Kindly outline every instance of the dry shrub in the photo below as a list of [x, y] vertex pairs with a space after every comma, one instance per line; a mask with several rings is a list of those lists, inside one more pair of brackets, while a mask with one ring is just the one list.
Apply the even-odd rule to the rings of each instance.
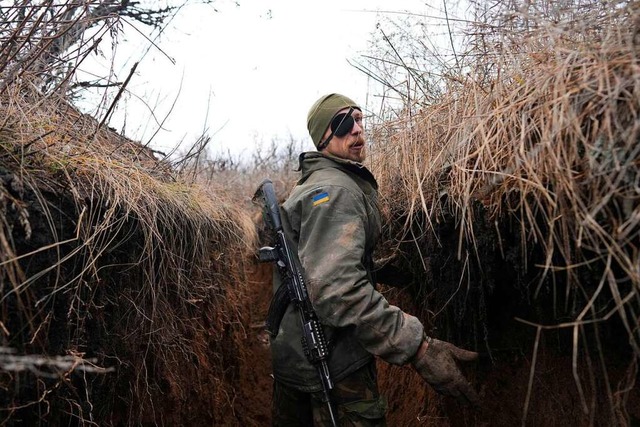
[[[275, 138], [268, 142], [261, 140], [255, 141], [254, 147], [249, 156], [234, 155], [230, 152], [225, 153], [213, 152], [208, 145], [204, 145], [198, 154], [187, 153], [179, 163], [177, 167], [185, 177], [189, 177], [192, 181], [222, 189], [225, 198], [241, 205], [255, 214], [259, 213], [260, 207], [253, 204], [251, 200], [260, 183], [267, 178], [273, 181], [279, 197], [284, 197], [291, 189], [299, 177], [299, 155], [304, 149], [303, 142], [290, 137], [286, 139]], [[261, 226], [257, 220], [256, 225]]]
[[[110, 36], [114, 47], [123, 21], [130, 19], [157, 27], [174, 9], [143, 10], [136, 2], [60, 1], [34, 4], [24, 1], [2, 7], [0, 30], [0, 328], [0, 422], [55, 425], [70, 424], [134, 425], [143, 424], [202, 425], [242, 423], [242, 415], [235, 412], [241, 361], [247, 357], [248, 306], [246, 264], [255, 246], [255, 231], [249, 215], [223, 197], [222, 189], [193, 184], [179, 175], [173, 166], [156, 158], [153, 150], [118, 135], [104, 125], [129, 82], [77, 82], [74, 74], [87, 55], [98, 53], [99, 40]], [[72, 91], [95, 84], [118, 89], [100, 122], [77, 111], [64, 98]]]
[[[252, 318], [263, 319], [261, 293], [248, 291], [256, 285], [267, 286], [262, 267], [255, 264], [256, 233], [249, 201], [258, 183], [272, 171], [273, 150], [257, 151], [253, 167], [238, 168], [234, 161], [203, 160], [208, 137], [204, 137], [179, 161], [158, 160], [153, 150], [115, 134], [105, 126], [136, 68], [122, 83], [97, 76], [94, 82], [78, 82], [75, 73], [88, 55], [99, 53], [100, 39], [110, 38], [114, 49], [123, 26], [134, 20], [157, 28], [174, 10], [171, 6], [151, 11], [134, 2], [77, 2], [64, 0], [38, 4], [19, 2], [0, 10], [0, 179], [0, 248], [0, 388], [0, 420], [7, 423], [60, 424], [262, 425], [267, 405], [251, 405], [253, 391], [263, 389], [264, 398], [270, 397], [270, 379], [263, 371], [269, 366], [268, 352]], [[65, 99], [90, 86], [105, 87], [101, 122], [77, 112]], [[278, 153], [277, 164], [290, 161]]]
[[[640, 202], [640, 138], [640, 81], [639, 64], [640, 4], [636, 2], [494, 2], [485, 7], [490, 18], [474, 23], [471, 48], [459, 58], [463, 66], [442, 83], [447, 89], [434, 101], [416, 102], [406, 107], [406, 117], [377, 127], [371, 165], [380, 181], [388, 235], [405, 254], [406, 262], [426, 282], [415, 290], [425, 303], [424, 322], [437, 328], [435, 334], [487, 352], [489, 367], [525, 364], [519, 382], [528, 385], [509, 396], [520, 400], [512, 418], [493, 420], [499, 424], [512, 422], [556, 424], [544, 407], [550, 397], [570, 395], [561, 410], [570, 410], [577, 424], [628, 423], [640, 414], [636, 380], [640, 346]], [[546, 364], [554, 357], [562, 372], [549, 376], [535, 364]], [[488, 398], [493, 385], [488, 377], [482, 385]]]
[[16, 349], [19, 354], [65, 355], [80, 354], [104, 368], [115, 368], [116, 372], [101, 376], [79, 375], [72, 369], [55, 369], [46, 377], [7, 371], [2, 374], [3, 388], [15, 390], [3, 396], [3, 419], [53, 422], [74, 419], [89, 423], [211, 423], [233, 417], [234, 379], [246, 332], [244, 263], [249, 250], [254, 250], [254, 229], [249, 216], [220, 197], [215, 190], [185, 183], [145, 147], [116, 135], [55, 97], [44, 98], [22, 87], [10, 86], [1, 96], [0, 192], [2, 257], [0, 279], [2, 320], [2, 345]]

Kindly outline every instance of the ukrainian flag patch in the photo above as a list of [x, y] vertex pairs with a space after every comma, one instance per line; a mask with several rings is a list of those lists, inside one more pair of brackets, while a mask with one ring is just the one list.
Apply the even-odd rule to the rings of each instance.
[[323, 192], [316, 195], [312, 197], [313, 202], [313, 206], [316, 206], [329, 201], [330, 200], [329, 195], [327, 192]]

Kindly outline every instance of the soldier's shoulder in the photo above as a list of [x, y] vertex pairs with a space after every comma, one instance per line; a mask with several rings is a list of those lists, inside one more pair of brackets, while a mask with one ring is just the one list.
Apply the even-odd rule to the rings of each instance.
[[359, 188], [353, 177], [347, 172], [337, 168], [326, 168], [314, 172], [303, 185], [307, 189], [320, 188], [318, 187], [326, 186], [341, 187], [355, 192], [359, 192]]

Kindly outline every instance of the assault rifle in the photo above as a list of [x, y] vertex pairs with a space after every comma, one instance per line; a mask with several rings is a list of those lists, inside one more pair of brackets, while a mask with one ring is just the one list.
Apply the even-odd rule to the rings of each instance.
[[327, 344], [322, 327], [310, 301], [300, 262], [296, 253], [291, 250], [291, 245], [283, 230], [278, 203], [273, 185], [269, 179], [265, 179], [260, 185], [253, 198], [254, 201], [262, 201], [264, 223], [275, 237], [274, 246], [259, 248], [259, 261], [264, 262], [275, 262], [277, 267], [281, 282], [271, 302], [266, 322], [266, 329], [273, 337], [277, 336], [280, 324], [289, 303], [293, 303], [299, 315], [302, 327], [302, 345], [305, 355], [310, 363], [317, 369], [323, 388], [324, 400], [327, 404], [333, 427], [337, 426], [334, 410], [329, 397], [329, 392], [333, 387], [327, 362], [329, 354]]

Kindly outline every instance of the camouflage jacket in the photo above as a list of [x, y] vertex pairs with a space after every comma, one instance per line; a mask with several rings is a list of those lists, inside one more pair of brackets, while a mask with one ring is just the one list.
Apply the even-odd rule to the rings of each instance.
[[[423, 327], [418, 319], [389, 304], [375, 288], [372, 277], [372, 254], [381, 231], [381, 220], [377, 202], [377, 183], [368, 169], [362, 165], [317, 152], [301, 154], [300, 161], [302, 176], [281, 208], [283, 227], [299, 256], [305, 275], [311, 301], [324, 328], [329, 347], [330, 357], [328, 363], [333, 380], [338, 381], [368, 363], [374, 355], [392, 364], [405, 364], [416, 352], [423, 337]], [[308, 362], [302, 350], [300, 319], [291, 304], [285, 314], [276, 337], [271, 342], [273, 370], [276, 380], [306, 392], [314, 392], [322, 389], [316, 369]], [[274, 287], [279, 286], [279, 280], [274, 280]]]

